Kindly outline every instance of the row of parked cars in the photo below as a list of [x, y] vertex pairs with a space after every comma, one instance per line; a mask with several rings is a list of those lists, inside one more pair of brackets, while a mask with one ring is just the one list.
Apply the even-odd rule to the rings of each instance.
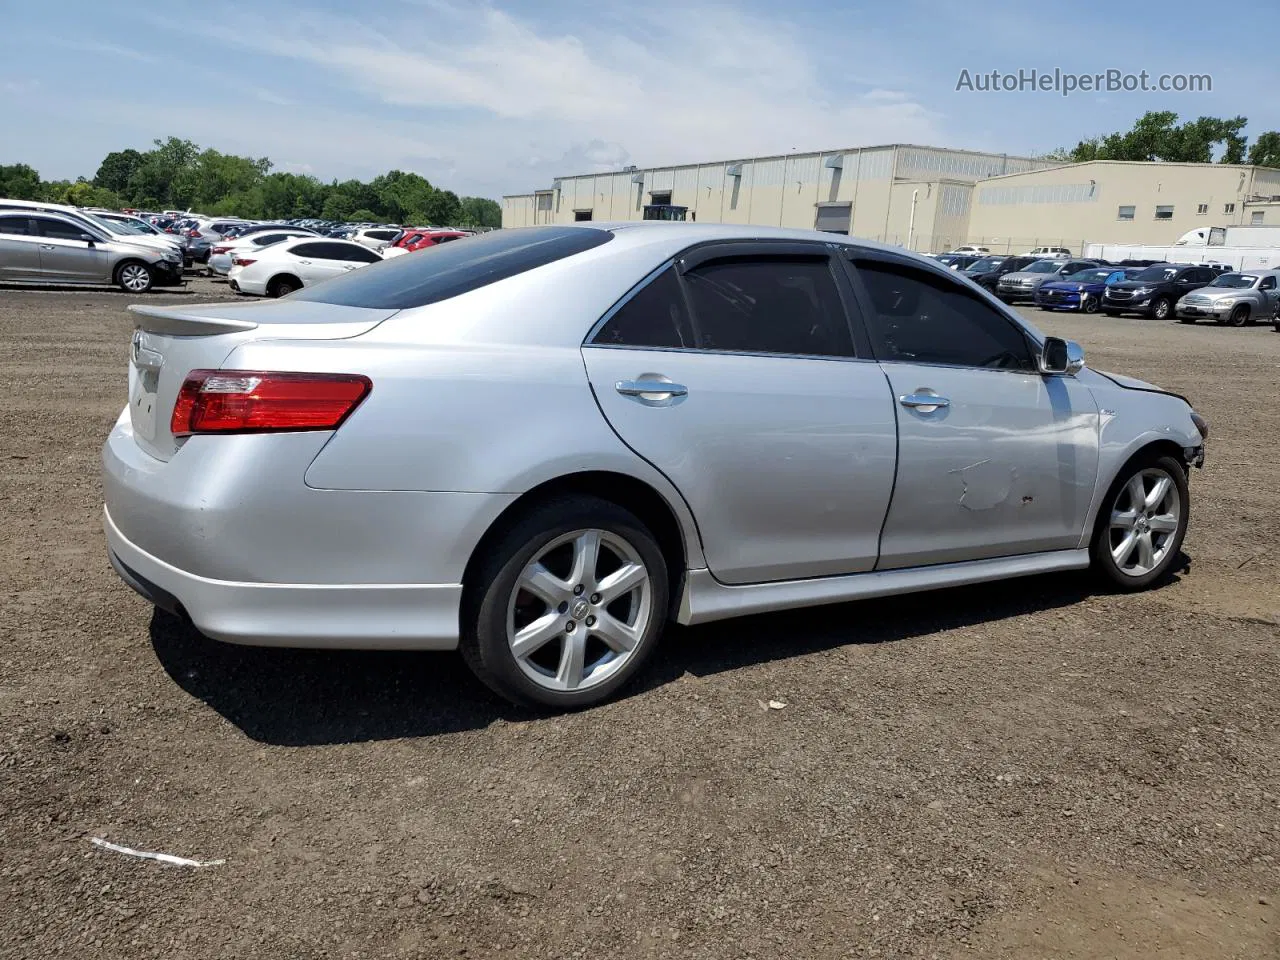
[[982, 255], [981, 251], [959, 250], [933, 257], [1009, 303], [1032, 302], [1044, 310], [1070, 310], [1114, 316], [1136, 314], [1162, 320], [1175, 318], [1184, 323], [1195, 323], [1201, 319], [1238, 326], [1270, 321], [1280, 333], [1280, 270], [1236, 272], [1222, 266], [1128, 261], [1118, 263], [1070, 257], [1066, 250], [1020, 256]]

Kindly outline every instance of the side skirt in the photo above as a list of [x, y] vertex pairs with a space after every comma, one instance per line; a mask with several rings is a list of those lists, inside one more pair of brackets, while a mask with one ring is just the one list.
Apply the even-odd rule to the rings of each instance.
[[1078, 549], [893, 570], [877, 571], [849, 575], [748, 585], [728, 585], [718, 582], [707, 568], [692, 570], [687, 575], [677, 618], [680, 624], [695, 625], [725, 618], [958, 586], [1038, 574], [1088, 568], [1090, 561], [1088, 549]]

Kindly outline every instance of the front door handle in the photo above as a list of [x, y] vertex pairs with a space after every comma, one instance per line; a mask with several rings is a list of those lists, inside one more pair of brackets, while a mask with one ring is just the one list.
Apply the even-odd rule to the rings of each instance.
[[659, 406], [670, 405], [687, 396], [688, 390], [686, 386], [672, 382], [664, 378], [651, 377], [632, 380], [616, 381], [615, 390], [621, 395], [632, 398], [648, 405]]
[[53, 251], [57, 249], [56, 245], [39, 244], [40, 250]]
[[949, 399], [928, 393], [912, 393], [899, 397], [900, 404], [906, 407], [915, 409], [922, 413], [930, 413], [940, 408], [949, 407], [950, 403]]

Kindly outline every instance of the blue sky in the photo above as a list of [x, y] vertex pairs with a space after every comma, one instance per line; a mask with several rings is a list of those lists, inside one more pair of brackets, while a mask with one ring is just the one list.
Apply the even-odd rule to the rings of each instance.
[[[459, 193], [493, 196], [547, 187], [554, 175], [900, 141], [1017, 153], [1041, 152], [1127, 126], [1147, 109], [1170, 109], [1186, 117], [1246, 115], [1251, 135], [1280, 127], [1279, 69], [1247, 30], [1275, 15], [1268, 5], [1236, 4], [1218, 17], [1201, 3], [1075, 3], [788, 0], [776, 2], [498, 0], [491, 4], [461, 0], [219, 0], [215, 3], [64, 0], [55, 4], [0, 0], [0, 162], [30, 162], [47, 179], [92, 176], [103, 154], [172, 134], [229, 152], [271, 157], [277, 168], [330, 178], [367, 177], [391, 168], [411, 169]], [[1213, 73], [1212, 93], [957, 93], [959, 73], [1055, 69], [1073, 72]]]

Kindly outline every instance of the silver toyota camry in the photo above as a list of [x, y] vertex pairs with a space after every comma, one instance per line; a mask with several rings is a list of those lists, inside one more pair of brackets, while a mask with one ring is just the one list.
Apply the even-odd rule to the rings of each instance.
[[1116, 589], [1139, 590], [1159, 581], [1174, 563], [1189, 521], [1188, 468], [1202, 463], [1208, 428], [1185, 399], [1134, 379], [1089, 370], [1078, 345], [1043, 335], [974, 284], [921, 256], [828, 234], [721, 225], [646, 223], [505, 229], [386, 261], [271, 302], [134, 308], [128, 402], [103, 448], [106, 539], [114, 569], [140, 594], [218, 640], [261, 645], [459, 650], [484, 683], [516, 702], [574, 709], [606, 699], [640, 670], [670, 621], [694, 625], [726, 617], [1093, 566]]

